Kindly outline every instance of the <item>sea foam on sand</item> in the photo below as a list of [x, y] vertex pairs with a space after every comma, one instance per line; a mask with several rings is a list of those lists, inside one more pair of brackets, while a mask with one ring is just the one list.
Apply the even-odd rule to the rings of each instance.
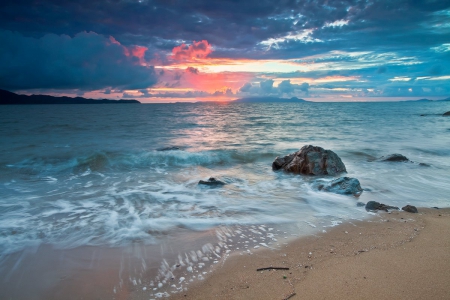
[[[298, 239], [278, 250], [265, 249], [246, 256], [235, 256], [219, 267], [205, 280], [192, 286], [189, 290], [170, 296], [174, 299], [288, 299], [348, 299], [446, 299], [448, 295], [448, 285], [450, 278], [450, 209], [433, 209], [419, 208], [419, 215], [398, 211], [390, 213], [379, 213], [370, 220], [347, 223], [327, 230], [328, 232]], [[288, 267], [289, 270], [256, 271], [256, 269], [269, 266]], [[145, 299], [144, 293], [133, 293], [131, 299]]]

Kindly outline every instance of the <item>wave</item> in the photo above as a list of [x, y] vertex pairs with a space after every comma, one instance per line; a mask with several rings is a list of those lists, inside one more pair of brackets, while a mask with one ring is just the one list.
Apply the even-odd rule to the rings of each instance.
[[7, 164], [5, 169], [14, 170], [20, 174], [37, 175], [48, 175], [53, 173], [70, 172], [77, 174], [89, 171], [99, 172], [111, 170], [123, 171], [136, 169], [155, 168], [164, 168], [202, 166], [206, 167], [217, 166], [228, 164], [240, 164], [253, 163], [260, 160], [271, 160], [280, 154], [269, 152], [262, 153], [250, 151], [222, 150], [212, 150], [208, 151], [192, 152], [180, 150], [171, 150], [169, 151], [145, 151], [136, 153], [112, 152], [96, 152], [89, 155], [76, 156], [72, 157], [38, 157], [26, 159], [14, 164]]

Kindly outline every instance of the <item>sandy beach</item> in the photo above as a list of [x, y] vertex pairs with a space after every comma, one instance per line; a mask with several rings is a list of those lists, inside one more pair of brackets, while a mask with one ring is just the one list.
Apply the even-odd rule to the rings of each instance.
[[[381, 212], [366, 221], [348, 223], [332, 228], [313, 236], [298, 239], [290, 243], [282, 250], [263, 249], [250, 255], [236, 255], [219, 264], [211, 275], [203, 281], [193, 285], [186, 291], [173, 295], [172, 299], [450, 299], [450, 265], [450, 209], [419, 208], [419, 213], [415, 214], [399, 211], [388, 213]], [[273, 270], [255, 271], [267, 267], [282, 267], [290, 270]], [[131, 298], [144, 299], [145, 294], [137, 292]]]

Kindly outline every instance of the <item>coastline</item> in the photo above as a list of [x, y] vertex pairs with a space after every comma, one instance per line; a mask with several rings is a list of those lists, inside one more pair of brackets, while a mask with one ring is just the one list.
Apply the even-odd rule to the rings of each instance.
[[[288, 299], [372, 299], [442, 299], [448, 297], [448, 283], [450, 279], [450, 209], [419, 208], [418, 215], [397, 210], [390, 213], [378, 213], [368, 220], [345, 223], [313, 236], [303, 237], [293, 241], [280, 250], [262, 249], [251, 255], [236, 255], [227, 259], [226, 263], [217, 264], [213, 273], [204, 280], [191, 285], [188, 290], [171, 295], [170, 299]], [[286, 267], [290, 270], [255, 271], [256, 269], [271, 266]], [[147, 299], [148, 295], [140, 291], [136, 291], [129, 296], [133, 299]]]

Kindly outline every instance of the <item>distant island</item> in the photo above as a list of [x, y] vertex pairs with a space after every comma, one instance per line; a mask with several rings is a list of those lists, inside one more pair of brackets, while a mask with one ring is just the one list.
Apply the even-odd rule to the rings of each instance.
[[234, 103], [293, 103], [306, 102], [310, 102], [303, 99], [300, 99], [296, 97], [288, 98], [268, 97], [246, 97], [248, 98], [243, 98], [232, 101]]
[[136, 100], [117, 100], [101, 99], [97, 100], [80, 97], [70, 98], [72, 97], [58, 97], [46, 95], [21, 95], [17, 94], [4, 90], [0, 90], [0, 105], [14, 105], [37, 104], [140, 104], [140, 102]]
[[407, 100], [403, 102], [431, 102], [446, 101], [450, 101], [450, 96], [449, 98], [436, 100], [432, 100], [424, 98], [425, 99], [411, 100]]

